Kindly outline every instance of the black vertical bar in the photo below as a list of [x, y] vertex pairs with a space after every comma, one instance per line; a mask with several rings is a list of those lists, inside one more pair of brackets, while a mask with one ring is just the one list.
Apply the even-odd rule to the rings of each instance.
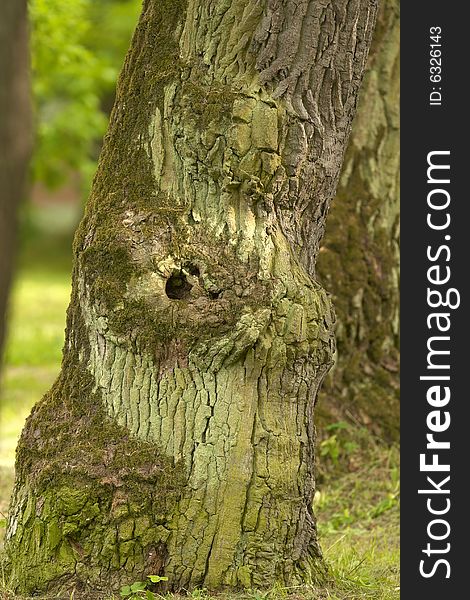
[[[467, 99], [470, 29], [461, 4], [429, 0], [423, 3], [401, 2], [401, 153], [402, 277], [401, 310], [402, 399], [401, 433], [402, 462], [401, 599], [413, 600], [469, 597], [470, 557], [467, 540], [470, 536], [467, 486], [470, 457], [470, 400], [464, 377], [470, 370], [468, 295], [470, 268], [469, 192], [465, 182], [470, 174], [470, 134], [469, 120], [470, 104]], [[450, 448], [426, 448], [431, 434], [435, 442], [450, 443]], [[437, 470], [428, 472], [419, 466], [421, 453], [427, 466], [436, 460]], [[429, 161], [451, 168], [431, 170], [428, 182]], [[428, 343], [432, 350], [449, 350], [450, 354], [429, 354]], [[449, 388], [450, 400], [445, 404], [445, 386]], [[439, 291], [443, 301], [455, 307], [440, 305]], [[446, 379], [420, 379], [420, 377], [450, 377]]]

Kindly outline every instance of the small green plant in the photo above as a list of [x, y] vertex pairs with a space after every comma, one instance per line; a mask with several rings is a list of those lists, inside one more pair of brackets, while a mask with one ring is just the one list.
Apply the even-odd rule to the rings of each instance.
[[346, 422], [342, 421], [326, 426], [326, 431], [332, 434], [320, 443], [320, 454], [323, 458], [327, 458], [331, 460], [334, 466], [338, 465], [340, 457], [350, 455], [356, 451], [359, 447], [357, 443], [346, 438], [347, 437], [349, 426]]
[[382, 500], [374, 507], [372, 509], [369, 514], [370, 518], [374, 519], [391, 509], [395, 507], [398, 503], [399, 493], [397, 492], [395, 493], [388, 493], [387, 497]]
[[330, 518], [329, 525], [332, 531], [338, 531], [346, 526], [350, 526], [354, 524], [356, 520], [354, 516], [350, 512], [348, 508], [344, 508], [343, 512], [334, 513]]
[[148, 575], [147, 577], [148, 581], [137, 581], [130, 585], [123, 586], [120, 591], [121, 597], [128, 598], [128, 600], [138, 600], [142, 599], [149, 600], [156, 600], [158, 595], [148, 589], [149, 585], [158, 583], [163, 581], [167, 581], [169, 577], [164, 577], [156, 575]]
[[338, 463], [340, 452], [340, 447], [338, 443], [337, 435], [333, 433], [333, 435], [322, 441], [320, 445], [320, 455], [323, 457], [329, 457], [335, 465]]

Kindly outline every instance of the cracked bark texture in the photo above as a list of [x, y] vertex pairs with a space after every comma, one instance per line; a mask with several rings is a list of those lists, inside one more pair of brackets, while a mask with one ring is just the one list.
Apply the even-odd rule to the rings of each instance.
[[331, 294], [337, 317], [336, 335], [337, 353], [334, 367], [327, 377], [321, 391], [318, 411], [319, 423], [343, 420], [359, 422], [387, 440], [397, 440], [399, 433], [399, 398], [398, 379], [399, 357], [399, 3], [395, 0], [385, 0], [381, 6], [369, 58], [369, 64], [359, 96], [358, 107], [336, 197], [332, 204], [322, 248], [318, 260], [318, 277]]
[[2, 17], [0, 21], [0, 361], [5, 337], [5, 317], [15, 255], [17, 222], [17, 211], [23, 194], [31, 145], [31, 127], [29, 97], [27, 25], [26, 0], [6, 0], [2, 5]]
[[119, 83], [116, 102], [85, 215], [75, 238], [75, 262], [62, 369], [56, 384], [29, 416], [18, 447], [16, 481], [6, 538], [11, 588], [37, 594], [75, 589], [75, 597], [89, 597], [152, 574], [166, 574], [169, 589], [271, 586], [318, 580], [324, 574], [312, 508], [314, 489], [314, 406], [320, 384], [332, 363], [334, 318], [328, 296], [314, 278], [314, 266], [330, 200], [334, 195], [375, 21], [375, 0], [293, 1], [222, 0], [178, 2], [146, 0]]

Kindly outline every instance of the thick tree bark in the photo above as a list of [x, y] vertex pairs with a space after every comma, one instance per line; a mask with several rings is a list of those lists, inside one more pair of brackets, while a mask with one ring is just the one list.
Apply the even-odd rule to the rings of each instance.
[[32, 411], [18, 447], [16, 481], [7, 534], [11, 587], [28, 592], [75, 587], [79, 596], [91, 597], [89, 589], [116, 588], [135, 579], [164, 572], [172, 589], [202, 585], [210, 589], [296, 583], [317, 579], [323, 571], [311, 506], [314, 490], [314, 403], [334, 350], [331, 306], [326, 293], [312, 277], [329, 201], [334, 194], [377, 11], [375, 0], [291, 1], [222, 0], [178, 2], [147, 0], [119, 83], [116, 102], [89, 203], [75, 241], [75, 267], [62, 370], [56, 385]]
[[318, 259], [318, 278], [332, 294], [337, 317], [337, 355], [334, 367], [326, 379], [320, 397], [318, 412], [322, 422], [343, 419], [360, 422], [387, 439], [397, 439], [399, 431], [398, 369], [399, 357], [399, 75], [399, 4], [397, 0], [385, 0], [381, 7], [369, 59], [369, 65], [360, 94], [357, 112], [336, 197], [332, 205], [322, 249]]
[[0, 361], [5, 337], [5, 317], [15, 255], [17, 226], [17, 213], [19, 204], [23, 194], [31, 143], [31, 127], [30, 118], [26, 0], [6, 0], [2, 3], [0, 23]]

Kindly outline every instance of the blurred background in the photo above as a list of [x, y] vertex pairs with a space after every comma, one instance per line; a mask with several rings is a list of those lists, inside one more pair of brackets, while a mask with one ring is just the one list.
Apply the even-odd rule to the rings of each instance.
[[5, 478], [11, 472], [17, 438], [33, 404], [46, 392], [58, 374], [64, 337], [65, 315], [69, 299], [71, 276], [71, 249], [73, 233], [81, 217], [114, 100], [115, 84], [141, 8], [141, 0], [30, 0], [28, 4], [31, 102], [32, 122], [32, 150], [23, 198], [18, 208], [18, 240], [7, 319], [7, 328], [0, 385], [0, 465]]

